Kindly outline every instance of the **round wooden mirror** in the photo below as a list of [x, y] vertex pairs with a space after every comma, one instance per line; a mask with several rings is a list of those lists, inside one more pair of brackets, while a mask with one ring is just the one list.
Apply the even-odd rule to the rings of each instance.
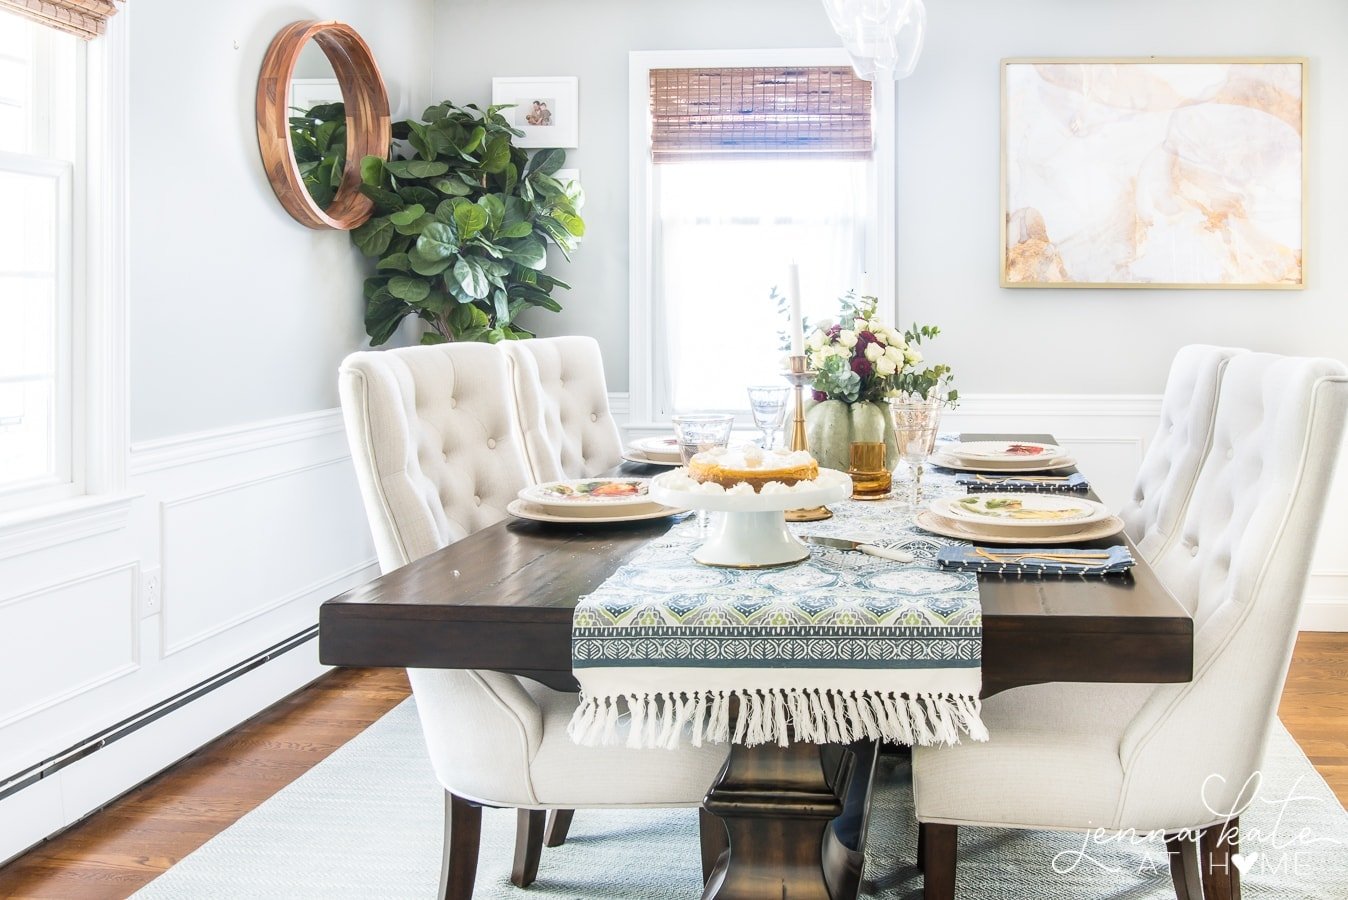
[[[284, 208], [298, 221], [311, 228], [353, 229], [369, 219], [374, 203], [360, 192], [360, 162], [366, 155], [387, 156], [391, 139], [391, 121], [386, 87], [369, 47], [354, 29], [337, 21], [296, 21], [279, 32], [273, 40], [262, 63], [256, 99], [256, 116], [259, 146], [270, 183]], [[297, 86], [296, 69], [302, 57], [314, 57], [310, 41], [320, 49], [332, 71], [344, 107], [345, 153], [319, 190], [305, 182], [305, 175], [315, 172], [314, 159], [306, 159], [303, 173], [292, 142], [291, 119], [296, 116], [294, 96]], [[338, 121], [325, 131], [328, 139], [340, 133]], [[322, 79], [299, 79], [303, 82], [314, 82]]]

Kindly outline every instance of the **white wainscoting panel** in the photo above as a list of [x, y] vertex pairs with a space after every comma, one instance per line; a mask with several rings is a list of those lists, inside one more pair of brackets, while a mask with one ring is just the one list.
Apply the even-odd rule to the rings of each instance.
[[[40, 772], [49, 773], [0, 801], [0, 862], [82, 816], [321, 674], [314, 640], [272, 658], [253, 671], [215, 689], [213, 679], [315, 625], [321, 602], [378, 574], [338, 409], [332, 409], [132, 445], [125, 494], [88, 503], [71, 513], [80, 522], [53, 537], [0, 527], [0, 793]], [[62, 768], [62, 760], [88, 752], [88, 738], [130, 721], [190, 689], [191, 702]], [[158, 570], [159, 604], [149, 604], [142, 580]], [[205, 682], [214, 688], [197, 696], [195, 689]]]
[[21, 677], [0, 679], [0, 734], [5, 726], [136, 671], [140, 664], [137, 604], [138, 566], [133, 561], [105, 570], [79, 575], [35, 591], [0, 601], [0, 659], [26, 661]]
[[352, 524], [363, 525], [364, 516], [349, 457], [345, 456], [167, 501], [162, 505], [163, 654], [174, 654], [283, 605], [327, 590], [375, 564], [366, 535]]

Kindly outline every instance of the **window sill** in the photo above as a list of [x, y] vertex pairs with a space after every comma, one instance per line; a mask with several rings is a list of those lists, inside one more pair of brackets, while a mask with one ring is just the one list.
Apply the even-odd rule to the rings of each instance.
[[137, 493], [122, 492], [103, 495], [90, 495], [12, 512], [0, 515], [0, 560], [91, 537], [126, 527], [132, 503], [142, 495]]

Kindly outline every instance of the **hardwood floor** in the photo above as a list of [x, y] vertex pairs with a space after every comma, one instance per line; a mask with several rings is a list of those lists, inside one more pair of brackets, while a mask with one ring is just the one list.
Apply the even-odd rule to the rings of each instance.
[[1299, 637], [1278, 711], [1279, 716], [1318, 771], [1331, 787], [1342, 804], [1348, 807], [1348, 633], [1306, 632]]
[[109, 900], [127, 897], [332, 753], [408, 696], [409, 687], [403, 670], [339, 670], [280, 702], [62, 834], [0, 869], [0, 898], [58, 898], [62, 900]]
[[[111, 900], [128, 896], [330, 754], [409, 695], [402, 670], [341, 670], [284, 700], [81, 823], [0, 869], [0, 899]], [[1341, 800], [1348, 805], [1348, 633], [1304, 633], [1299, 639], [1279, 711], [1280, 717]]]

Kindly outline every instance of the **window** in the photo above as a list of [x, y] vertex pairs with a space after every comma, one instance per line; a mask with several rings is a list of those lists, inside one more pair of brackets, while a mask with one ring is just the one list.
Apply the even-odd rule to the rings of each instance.
[[881, 131], [868, 82], [858, 80], [842, 54], [826, 51], [716, 51], [684, 54], [634, 53], [631, 80], [633, 125], [633, 248], [632, 421], [637, 427], [659, 423], [680, 412], [716, 410], [747, 413], [746, 385], [778, 382], [782, 355], [777, 334], [787, 326], [770, 294], [774, 287], [783, 293], [790, 263], [799, 264], [804, 315], [815, 320], [836, 314], [838, 296], [850, 289], [876, 294], [881, 284], [877, 263], [891, 204], [881, 204], [882, 187], [875, 144]]
[[75, 342], [77, 337], [76, 274], [80, 251], [75, 222], [76, 196], [81, 189], [84, 45], [78, 38], [0, 11], [0, 211], [0, 346], [0, 509], [74, 494], [80, 489], [76, 437]]

